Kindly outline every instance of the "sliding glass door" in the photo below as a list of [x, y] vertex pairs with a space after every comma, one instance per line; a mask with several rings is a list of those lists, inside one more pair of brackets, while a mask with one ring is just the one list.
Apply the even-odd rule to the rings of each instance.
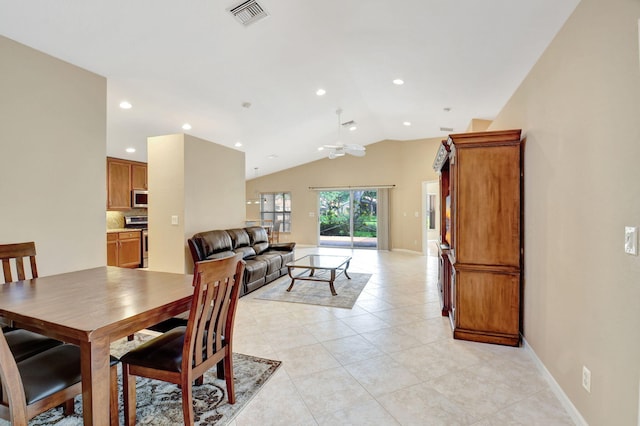
[[357, 190], [348, 190], [324, 191], [319, 192], [319, 246], [360, 248], [377, 248], [377, 231], [378, 227], [377, 214], [377, 190]]

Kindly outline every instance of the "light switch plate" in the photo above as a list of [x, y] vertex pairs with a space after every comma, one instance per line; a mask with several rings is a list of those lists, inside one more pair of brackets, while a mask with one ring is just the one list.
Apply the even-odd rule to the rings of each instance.
[[634, 227], [627, 226], [625, 229], [625, 253], [632, 255], [638, 255], [638, 227]]
[[172, 217], [171, 215], [171, 225], [177, 225], [179, 224], [179, 220], [177, 215], [173, 215]]

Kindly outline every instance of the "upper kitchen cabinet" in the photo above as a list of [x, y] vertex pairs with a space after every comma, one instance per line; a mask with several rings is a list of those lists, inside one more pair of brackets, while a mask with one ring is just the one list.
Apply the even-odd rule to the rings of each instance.
[[132, 163], [131, 168], [131, 175], [132, 189], [144, 190], [148, 190], [147, 183], [147, 165], [143, 163]]
[[131, 191], [134, 189], [147, 189], [147, 167], [146, 163], [137, 162], [110, 157], [107, 157], [107, 210], [129, 210], [132, 208], [131, 201]]

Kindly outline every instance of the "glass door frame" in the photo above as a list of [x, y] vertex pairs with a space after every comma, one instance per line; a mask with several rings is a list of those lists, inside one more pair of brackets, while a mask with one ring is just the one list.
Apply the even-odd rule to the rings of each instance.
[[[377, 208], [377, 198], [378, 188], [350, 188], [348, 189], [340, 189], [321, 191], [318, 192], [318, 228], [317, 232], [318, 240], [318, 246], [329, 247], [337, 247], [378, 249], [378, 231]], [[348, 194], [348, 204], [347, 209], [349, 217], [349, 235], [342, 241], [323, 241], [323, 237], [327, 237], [327, 235], [322, 235], [323, 199], [323, 194], [329, 192], [340, 192]], [[355, 213], [354, 206], [357, 201], [355, 195], [358, 192], [374, 192], [376, 196], [372, 205], [371, 210], [375, 210], [374, 218], [375, 216], [375, 236], [369, 237], [356, 237], [355, 234]]]

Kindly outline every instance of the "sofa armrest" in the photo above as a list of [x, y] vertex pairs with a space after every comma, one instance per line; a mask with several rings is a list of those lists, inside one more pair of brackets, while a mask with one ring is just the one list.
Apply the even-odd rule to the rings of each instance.
[[293, 251], [295, 247], [296, 243], [294, 242], [290, 242], [286, 243], [278, 243], [270, 244], [268, 248], [269, 250], [284, 251]]
[[200, 261], [204, 260], [204, 256], [201, 249], [195, 241], [194, 239], [188, 239], [188, 244], [192, 257], [194, 264], [199, 261]]

